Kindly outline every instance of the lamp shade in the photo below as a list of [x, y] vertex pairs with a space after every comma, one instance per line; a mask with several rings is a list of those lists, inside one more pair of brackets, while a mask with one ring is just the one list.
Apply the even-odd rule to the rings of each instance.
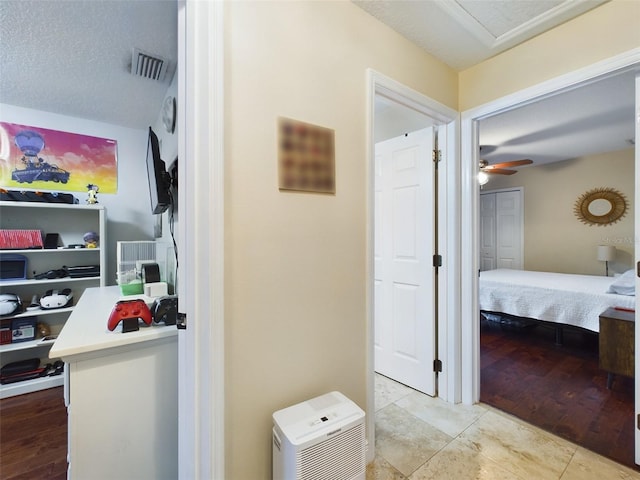
[[604, 245], [599, 245], [597, 248], [597, 259], [600, 261], [611, 261], [615, 259], [616, 253], [616, 249], [614, 246]]

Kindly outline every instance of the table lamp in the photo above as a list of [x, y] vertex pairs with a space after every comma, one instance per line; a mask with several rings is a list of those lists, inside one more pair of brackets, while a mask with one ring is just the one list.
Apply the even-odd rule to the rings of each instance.
[[609, 276], [608, 271], [608, 262], [614, 260], [616, 255], [616, 249], [614, 246], [604, 245], [599, 245], [597, 248], [597, 260], [605, 262], [605, 266], [606, 276]]

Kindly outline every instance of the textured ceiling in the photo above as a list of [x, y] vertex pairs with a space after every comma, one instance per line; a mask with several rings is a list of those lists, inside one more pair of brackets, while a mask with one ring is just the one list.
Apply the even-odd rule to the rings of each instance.
[[558, 8], [566, 2], [561, 0], [549, 1], [526, 1], [512, 2], [498, 1], [484, 2], [464, 0], [459, 0], [455, 2], [464, 12], [472, 17], [480, 26], [484, 28], [496, 39], [520, 28], [532, 20], [540, 17], [548, 12]]
[[[177, 60], [177, 4], [175, 0], [0, 0], [0, 102], [135, 128], [145, 128], [156, 121]], [[480, 126], [481, 144], [489, 146], [482, 155], [492, 163], [517, 158], [531, 158], [539, 163], [625, 147], [633, 136], [633, 78], [628, 75], [601, 85], [596, 84], [482, 121]], [[461, 0], [377, 1], [354, 2], [454, 68], [462, 68], [480, 61], [603, 2]], [[159, 83], [129, 74], [133, 47], [170, 59], [172, 64], [165, 80]], [[408, 113], [388, 111], [384, 115], [402, 131], [401, 119]]]
[[[177, 5], [175, 1], [68, 0], [64, 1], [28, 0], [0, 0], [0, 102], [135, 128], [145, 128], [156, 120], [176, 66], [177, 56]], [[131, 54], [134, 47], [170, 60], [168, 75], [160, 82], [130, 75]]]
[[470, 0], [352, 0], [355, 4], [443, 62], [457, 70], [463, 70], [491, 57], [608, 1], [604, 0]]

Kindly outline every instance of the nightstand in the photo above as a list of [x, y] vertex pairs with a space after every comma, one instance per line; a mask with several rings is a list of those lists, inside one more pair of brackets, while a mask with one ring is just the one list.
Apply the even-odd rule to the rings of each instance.
[[609, 308], [599, 316], [599, 367], [608, 373], [607, 388], [611, 389], [615, 374], [634, 377], [635, 312], [630, 312]]

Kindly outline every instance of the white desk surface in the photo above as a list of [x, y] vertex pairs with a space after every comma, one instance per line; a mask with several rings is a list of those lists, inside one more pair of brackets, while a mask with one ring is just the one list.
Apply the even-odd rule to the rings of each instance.
[[178, 335], [176, 325], [167, 326], [163, 324], [147, 326], [140, 321], [140, 331], [122, 333], [122, 321], [114, 331], [109, 331], [107, 327], [108, 318], [116, 302], [122, 298], [119, 286], [115, 286], [87, 288], [82, 295], [51, 348], [50, 353], [50, 358], [62, 358], [68, 361], [68, 357], [83, 354], [94, 353], [99, 351], [141, 343]]

